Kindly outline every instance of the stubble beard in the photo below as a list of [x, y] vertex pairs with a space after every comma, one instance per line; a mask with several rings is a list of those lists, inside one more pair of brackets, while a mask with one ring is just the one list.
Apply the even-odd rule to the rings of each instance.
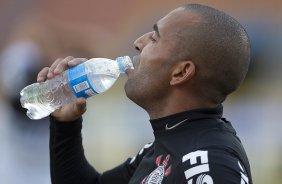
[[126, 83], [124, 88], [125, 90], [126, 95], [129, 99], [142, 108], [146, 110], [146, 97], [145, 93], [142, 93], [142, 89], [139, 89], [138, 84], [138, 82], [133, 81], [135, 80], [128, 79], [128, 81]]
[[[164, 107], [164, 100], [166, 97], [166, 93], [164, 88], [159, 88], [159, 84], [158, 86], [149, 85], [151, 86], [144, 85], [143, 81], [132, 80], [128, 80], [125, 85], [125, 92], [128, 98], [147, 112], [149, 115], [157, 112], [162, 110]], [[161, 91], [163, 92], [161, 94], [160, 90]]]

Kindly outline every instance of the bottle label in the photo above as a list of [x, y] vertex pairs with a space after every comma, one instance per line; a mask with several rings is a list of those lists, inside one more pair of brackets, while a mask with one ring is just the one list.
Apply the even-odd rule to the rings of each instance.
[[87, 76], [85, 65], [84, 63], [81, 64], [76, 66], [69, 69], [68, 70], [67, 74], [68, 76], [68, 81], [73, 92], [77, 98], [81, 97], [88, 98], [96, 94], [98, 94], [93, 88], [90, 83]]

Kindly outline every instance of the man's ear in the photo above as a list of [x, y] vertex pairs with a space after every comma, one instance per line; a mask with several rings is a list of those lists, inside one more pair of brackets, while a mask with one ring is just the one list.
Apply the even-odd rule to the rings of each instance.
[[174, 66], [171, 77], [170, 85], [177, 85], [185, 82], [189, 80], [195, 75], [195, 71], [196, 69], [195, 64], [191, 61], [180, 61]]

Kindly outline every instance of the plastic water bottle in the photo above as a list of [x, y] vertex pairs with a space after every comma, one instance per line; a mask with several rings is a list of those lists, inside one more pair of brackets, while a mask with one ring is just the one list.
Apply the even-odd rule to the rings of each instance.
[[132, 62], [129, 56], [122, 56], [124, 57], [119, 57], [114, 60], [109, 59], [105, 58], [94, 58], [87, 61], [71, 68], [59, 75], [50, 80], [48, 80], [42, 83], [35, 83], [28, 86], [23, 89], [20, 94], [22, 99], [20, 99], [22, 107], [28, 109], [27, 116], [31, 119], [39, 119], [43, 118], [47, 116], [64, 105], [74, 103], [77, 98], [81, 97], [88, 98], [96, 94], [104, 92], [110, 88], [115, 82], [121, 73], [125, 73], [125, 70], [129, 68], [133, 68]]

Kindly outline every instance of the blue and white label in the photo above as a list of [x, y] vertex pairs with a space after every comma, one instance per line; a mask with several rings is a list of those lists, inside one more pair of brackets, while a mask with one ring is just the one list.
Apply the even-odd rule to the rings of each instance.
[[83, 63], [81, 64], [76, 66], [69, 69], [68, 69], [67, 73], [68, 77], [68, 81], [73, 92], [77, 98], [81, 97], [88, 98], [98, 93], [93, 89], [93, 88], [90, 83], [87, 76], [85, 65], [85, 63]]

